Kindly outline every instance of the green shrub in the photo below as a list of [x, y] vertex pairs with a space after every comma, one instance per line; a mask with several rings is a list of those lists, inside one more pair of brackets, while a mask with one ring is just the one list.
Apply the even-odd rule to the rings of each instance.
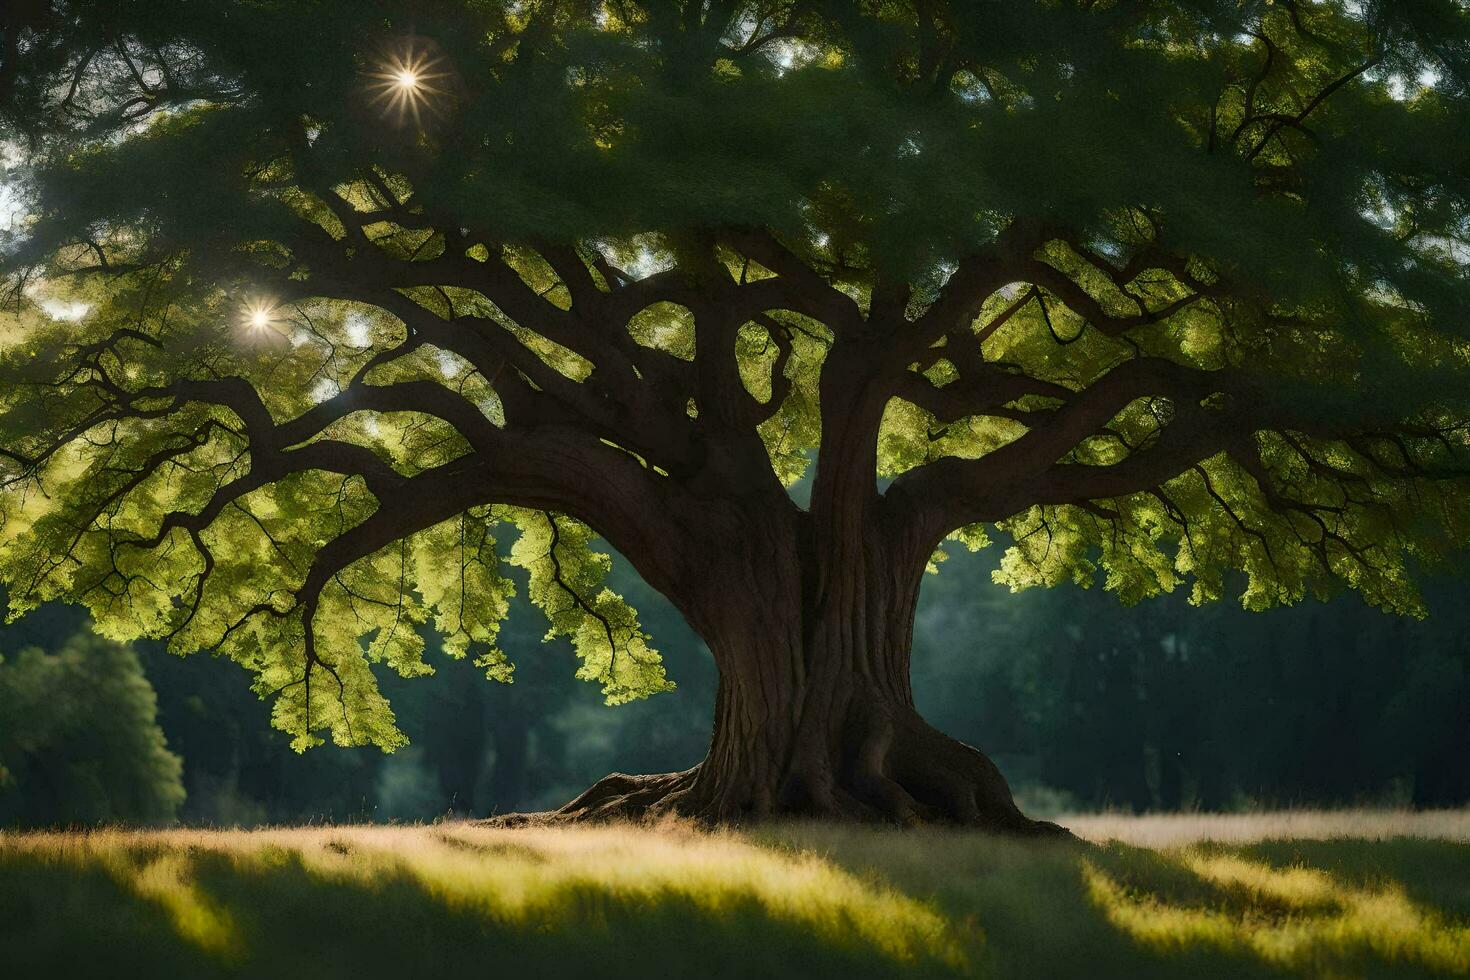
[[80, 633], [52, 653], [33, 646], [0, 661], [0, 827], [109, 822], [158, 823], [172, 820], [184, 799], [181, 758], [169, 751], [156, 718], [156, 697], [132, 648]]

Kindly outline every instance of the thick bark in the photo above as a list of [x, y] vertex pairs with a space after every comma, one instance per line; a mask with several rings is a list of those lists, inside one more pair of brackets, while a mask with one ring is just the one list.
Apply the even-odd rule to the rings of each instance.
[[915, 710], [909, 678], [910, 645], [915, 607], [930, 542], [908, 540], [860, 517], [819, 529], [813, 514], [768, 505], [731, 518], [720, 546], [701, 549], [702, 572], [670, 596], [709, 645], [720, 671], [712, 743], [705, 761], [686, 772], [644, 776], [612, 774], [555, 813], [498, 817], [500, 823], [629, 818], [676, 814], [713, 822], [738, 822], [792, 816], [904, 824], [947, 823], [1027, 835], [1065, 835], [1066, 831], [1021, 815], [1001, 774], [985, 754], [930, 727]]

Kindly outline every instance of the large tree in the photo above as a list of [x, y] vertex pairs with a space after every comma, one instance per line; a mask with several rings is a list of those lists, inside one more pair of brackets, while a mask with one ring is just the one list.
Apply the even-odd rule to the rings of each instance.
[[[978, 547], [993, 524], [1014, 540], [1000, 575], [1014, 587], [1104, 576], [1124, 601], [1187, 585], [1202, 602], [1241, 581], [1252, 608], [1352, 586], [1388, 609], [1416, 609], [1411, 572], [1444, 560], [1469, 531], [1470, 12], [1462, 0], [989, 0], [892, 2], [489, 0], [54, 0], [6, 7], [0, 68], [17, 221], [2, 256], [14, 287], [0, 390], [0, 567], [15, 613], [49, 597], [83, 601], [110, 635], [166, 637], [176, 651], [216, 650], [247, 667], [299, 744], [401, 742], [370, 665], [423, 674], [421, 622], [503, 680], [510, 670], [493, 642], [511, 584], [495, 563], [498, 528], [516, 537], [508, 560], [530, 570], [529, 591], [613, 702], [669, 686], [633, 610], [600, 582], [609, 560], [589, 547], [604, 538], [678, 608], [711, 649], [721, 675], [709, 757], [683, 774], [607, 778], [562, 811], [570, 817], [674, 811], [713, 819], [801, 813], [1033, 830], [988, 758], [928, 726], [912, 708], [909, 639], [921, 580], [948, 535]], [[807, 505], [787, 491], [811, 467]]]

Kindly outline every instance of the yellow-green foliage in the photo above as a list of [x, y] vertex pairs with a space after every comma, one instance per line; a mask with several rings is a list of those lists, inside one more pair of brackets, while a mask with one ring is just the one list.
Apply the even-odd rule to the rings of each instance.
[[[1422, 611], [1408, 572], [1434, 567], [1470, 537], [1465, 266], [1466, 5], [1208, 0], [1119, 3], [686, 3], [683, 17], [650, 3], [442, 3], [428, 24], [415, 2], [216, 5], [152, 0], [20, 38], [5, 133], [28, 133], [14, 232], [0, 241], [0, 272], [15, 288], [0, 320], [0, 575], [16, 615], [52, 598], [85, 603], [106, 635], [163, 637], [178, 652], [212, 649], [247, 666], [296, 742], [403, 744], [373, 671], [425, 674], [422, 631], [431, 624], [496, 680], [512, 675], [494, 640], [512, 586], [495, 564], [496, 534], [530, 578], [530, 592], [611, 702], [668, 688], [632, 608], [601, 585], [606, 566], [588, 530], [563, 516], [490, 508], [504, 502], [571, 501], [495, 489], [422, 518], [443, 524], [351, 560], [322, 584], [310, 572], [326, 547], [379, 518], [406, 478], [486, 467], [565, 435], [611, 470], [609, 447], [639, 460], [650, 496], [713, 474], [712, 461], [764, 450], [779, 481], [793, 485], [823, 449], [823, 434], [881, 423], [880, 432], [850, 432], [877, 479], [907, 480], [917, 509], [959, 487], [968, 499], [937, 504], [952, 523], [995, 522], [1013, 541], [997, 577], [1012, 588], [1101, 580], [1126, 603], [1184, 586], [1198, 602], [1235, 592], [1253, 609], [1349, 587], [1391, 611]], [[426, 73], [390, 110], [368, 93], [389, 58], [408, 57]], [[225, 495], [313, 441], [330, 442], [338, 460]], [[168, 393], [169, 384], [223, 382], [256, 392], [247, 403]], [[973, 477], [924, 486], [930, 464]], [[408, 28], [410, 52], [373, 51]], [[266, 445], [273, 423], [291, 429], [291, 446]]]
[[[1392, 472], [1407, 465], [1391, 439], [1371, 448], [1284, 429], [1239, 432], [1239, 446], [1187, 467], [1155, 488], [1107, 500], [1031, 506], [997, 525], [1014, 539], [995, 578], [1014, 590], [1067, 583], [1090, 586], [1101, 572], [1105, 587], [1128, 604], [1187, 584], [1196, 603], [1220, 598], [1236, 587], [1246, 608], [1263, 609], [1350, 587], [1385, 609], [1410, 615], [1424, 612], [1410, 569], [1439, 564], [1470, 529], [1470, 495], [1463, 480], [1402, 480]], [[1064, 393], [1084, 390], [1127, 362], [1146, 356], [1206, 371], [1272, 368], [1271, 394], [1288, 407], [1294, 398], [1310, 399], [1309, 385], [1332, 379], [1345, 393], [1365, 385], [1363, 358], [1369, 351], [1387, 360], [1374, 368], [1387, 380], [1360, 399], [1390, 399], [1396, 386], [1441, 384], [1440, 369], [1465, 370], [1470, 353], [1387, 305], [1372, 309], [1366, 339], [1322, 328], [1276, 329], [1243, 304], [1201, 303], [1186, 307], [1145, 331], [1110, 337], [1049, 294], [1020, 283], [991, 295], [970, 327], [991, 370], [1018, 373]], [[1060, 404], [1059, 399], [1030, 393], [986, 412], [941, 423], [928, 410], [896, 396], [887, 405], [879, 440], [879, 476], [895, 477], [946, 457], [981, 458], [1014, 443]], [[1154, 446], [1182, 410], [1168, 398], [1140, 397], [1125, 405], [1098, 432], [1068, 449], [1058, 462], [1107, 468]], [[1066, 246], [1055, 242], [1040, 251], [1048, 263], [1087, 291], [1108, 315], [1121, 317], [1167, 307], [1186, 293], [1178, 277], [1163, 273], [1132, 283], [1127, 294]], [[1443, 434], [1425, 475], [1463, 453], [1464, 425], [1446, 417], [1419, 423]], [[923, 376], [938, 389], [963, 382], [963, 374], [946, 355], [951, 338], [939, 344]], [[1127, 241], [1129, 216], [1119, 215], [1111, 233]], [[1350, 404], [1345, 395], [1342, 403], [1313, 409], [1330, 415]], [[1243, 588], [1225, 578], [1243, 572]]]
[[633, 609], [621, 596], [600, 584], [611, 568], [611, 557], [589, 549], [594, 536], [586, 526], [570, 519], [544, 512], [516, 511], [514, 518], [522, 531], [511, 553], [512, 562], [530, 571], [529, 596], [551, 621], [548, 637], [567, 636], [581, 662], [577, 677], [600, 682], [607, 703], [616, 704], [674, 687], [665, 677], [661, 661], [650, 645]]
[[[433, 672], [423, 658], [425, 628], [432, 624], [452, 657], [472, 656], [492, 680], [511, 681], [512, 665], [494, 643], [515, 585], [499, 566], [494, 528], [499, 524], [518, 538], [505, 549], [530, 575], [530, 597], [549, 617], [552, 635], [569, 636], [582, 662], [577, 676], [598, 683], [611, 704], [671, 688], [633, 608], [601, 584], [611, 564], [585, 526], [559, 516], [554, 552], [549, 514], [481, 506], [364, 557], [330, 578], [320, 590], [311, 623], [316, 660], [307, 661], [306, 624], [296, 598], [321, 547], [375, 514], [380, 505], [364, 480], [316, 469], [292, 473], [228, 500], [204, 527], [163, 529], [166, 518], [204, 513], [219, 489], [250, 476], [253, 464], [239, 418], [224, 408], [198, 404], [165, 423], [154, 419], [104, 420], [85, 427], [30, 478], [0, 486], [0, 565], [8, 582], [12, 616], [62, 597], [86, 604], [106, 637], [164, 639], [176, 653], [215, 650], [252, 670], [259, 695], [274, 698], [272, 723], [293, 735], [298, 750], [321, 742], [323, 733], [341, 745], [375, 744], [389, 751], [406, 743], [371, 668], [380, 663], [405, 678]], [[270, 417], [286, 421], [336, 397], [356, 378], [375, 384], [429, 382], [456, 390], [495, 422], [500, 408], [491, 384], [460, 357], [428, 345], [408, 345], [403, 323], [375, 308], [331, 301], [272, 311], [274, 321], [242, 350], [240, 311], [218, 296], [173, 310], [178, 328], [166, 350], [142, 346], [142, 357], [129, 361], [129, 381], [158, 385], [228, 370], [252, 380]], [[22, 381], [47, 374], [86, 331], [110, 332], [126, 321], [125, 295], [81, 294], [100, 305], [86, 325], [49, 320], [36, 310], [7, 319], [8, 384], [0, 392], [3, 430], [13, 445], [39, 445], [59, 433], [68, 400], [84, 403], [87, 396], [63, 384], [48, 411], [26, 396]], [[349, 412], [312, 437], [366, 448], [404, 477], [448, 463], [469, 451], [463, 436], [445, 421], [417, 412]], [[546, 363], [571, 379], [586, 377], [586, 362], [528, 333], [522, 338]], [[484, 300], [447, 291], [424, 291], [424, 306], [451, 303], [499, 316]], [[140, 482], [130, 478], [162, 453], [167, 461]]]

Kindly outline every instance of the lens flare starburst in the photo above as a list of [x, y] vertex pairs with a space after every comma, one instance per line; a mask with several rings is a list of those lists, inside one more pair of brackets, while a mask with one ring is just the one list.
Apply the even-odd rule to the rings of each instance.
[[448, 93], [445, 86], [449, 73], [442, 68], [442, 60], [420, 43], [411, 40], [402, 44], [398, 50], [385, 54], [368, 74], [373, 103], [400, 124], [411, 123], [415, 126], [421, 125], [424, 115], [435, 110], [437, 103]]
[[254, 301], [247, 304], [242, 311], [241, 315], [244, 326], [254, 333], [262, 333], [271, 328], [278, 318], [274, 305], [267, 301]]

